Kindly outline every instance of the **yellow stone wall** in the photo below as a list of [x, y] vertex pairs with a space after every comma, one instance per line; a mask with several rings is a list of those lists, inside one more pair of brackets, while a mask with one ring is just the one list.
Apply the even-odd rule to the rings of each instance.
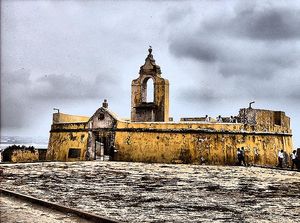
[[27, 162], [38, 161], [39, 159], [39, 154], [37, 150], [36, 150], [33, 152], [26, 150], [20, 150], [22, 149], [13, 151], [11, 158], [11, 161], [15, 163], [18, 162]]
[[[280, 111], [275, 111], [260, 109], [254, 109], [248, 108], [246, 109], [241, 109], [240, 112], [240, 117], [244, 117], [243, 113], [245, 112], [248, 120], [250, 123], [253, 122], [251, 126], [255, 131], [259, 131], [278, 132], [291, 132], [290, 127], [290, 118], [286, 116], [284, 112]], [[280, 118], [280, 124], [276, 122], [276, 116]]]
[[[64, 161], [85, 160], [88, 146], [88, 131], [96, 131], [95, 134], [104, 135], [107, 133], [114, 133], [114, 145], [117, 151], [116, 158], [121, 161], [157, 162], [166, 163], [200, 163], [204, 160], [206, 164], [234, 165], [237, 161], [237, 148], [245, 147], [246, 162], [251, 164], [266, 165], [276, 165], [278, 151], [282, 149], [289, 155], [293, 150], [291, 131], [289, 127], [289, 118], [284, 115], [282, 117], [282, 125], [273, 125], [273, 113], [268, 111], [256, 111], [256, 120], [257, 124], [229, 123], [189, 122], [128, 122], [121, 120], [117, 120], [108, 114], [106, 110], [100, 110], [106, 114], [104, 120], [99, 120], [97, 111], [91, 119], [94, 123], [90, 125], [88, 130], [88, 122], [76, 123], [67, 123], [53, 124], [51, 128], [49, 144], [47, 155], [47, 160], [59, 160]], [[80, 157], [75, 159], [68, 158], [68, 153], [70, 148], [77, 148], [81, 149]], [[90, 153], [94, 153], [92, 147]]]
[[54, 113], [53, 116], [53, 123], [69, 123], [82, 122], [86, 122], [88, 121], [90, 117], [84, 116], [72, 115], [61, 113]]
[[[115, 142], [119, 159], [123, 161], [158, 162], [167, 163], [176, 163], [180, 162], [197, 163], [201, 163], [201, 156], [209, 164], [218, 164], [222, 165], [227, 164], [235, 164], [237, 160], [236, 155], [237, 148], [245, 147], [245, 152], [246, 162], [253, 164], [264, 165], [277, 165], [277, 156], [278, 150], [283, 149], [289, 154], [292, 150], [292, 140], [291, 136], [283, 136], [270, 135], [260, 132], [256, 134], [250, 132], [246, 133], [242, 124], [221, 124], [217, 123], [213, 124], [179, 123], [125, 123], [119, 122]], [[219, 133], [208, 133], [196, 132], [200, 129], [206, 129], [212, 131], [219, 131]], [[170, 130], [178, 130], [175, 132], [170, 132]], [[130, 128], [130, 132], [125, 130]], [[147, 131], [148, 128], [152, 131]], [[119, 131], [123, 129], [126, 131]], [[157, 130], [161, 132], [155, 132]]]
[[[68, 124], [57, 124], [53, 125], [50, 134], [49, 143], [46, 158], [48, 160], [70, 161], [81, 160], [85, 160], [85, 155], [87, 147], [88, 132], [87, 132], [86, 128], [87, 123], [72, 123]], [[69, 150], [70, 148], [77, 149], [81, 150], [79, 158], [68, 158]]]

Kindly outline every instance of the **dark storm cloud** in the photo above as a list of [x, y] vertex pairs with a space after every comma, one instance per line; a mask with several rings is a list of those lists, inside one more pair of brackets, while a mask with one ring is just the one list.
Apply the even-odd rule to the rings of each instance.
[[99, 74], [96, 76], [91, 78], [85, 77], [84, 79], [84, 75], [67, 75], [49, 74], [51, 75], [46, 75], [40, 78], [35, 82], [33, 87], [32, 96], [35, 99], [45, 99], [68, 100], [73, 100], [89, 98], [89, 99], [98, 98], [100, 94], [108, 96], [112, 95], [113, 86], [116, 86], [116, 81], [112, 76], [108, 76], [104, 74]]
[[282, 40], [299, 39], [300, 31], [300, 10], [289, 9], [283, 8], [266, 9], [246, 11], [239, 12], [233, 20], [229, 21], [229, 25], [226, 27], [232, 26], [236, 33], [246, 36], [253, 39], [268, 40]]
[[190, 58], [201, 61], [208, 62], [214, 62], [218, 59], [217, 56], [219, 54], [217, 46], [213, 44], [215, 43], [209, 42], [205, 42], [201, 40], [201, 38], [198, 39], [194, 38], [188, 38], [184, 37], [184, 38], [177, 39], [171, 42], [170, 47], [169, 45], [170, 52], [176, 56], [176, 57], [183, 58], [185, 57]]
[[267, 80], [272, 78], [275, 73], [277, 69], [277, 64], [269, 63], [265, 63], [263, 62], [264, 58], [259, 58], [261, 59], [257, 61], [253, 60], [246, 61], [238, 63], [237, 62], [229, 63], [231, 62], [219, 63], [219, 68], [218, 70], [221, 75], [226, 78], [234, 76], [237, 76], [241, 78], [248, 79], [258, 79], [262, 80], [267, 79]]
[[255, 7], [246, 10], [238, 8], [234, 15], [226, 14], [219, 17], [215, 16], [202, 22], [198, 21], [198, 29], [174, 31], [170, 36], [169, 47], [170, 53], [179, 58], [187, 58], [213, 66], [217, 69], [219, 74], [226, 78], [236, 76], [245, 79], [271, 79], [276, 75], [280, 74], [283, 69], [288, 69], [297, 66], [300, 53], [299, 43], [297, 46], [297, 40], [300, 40], [300, 11], [292, 9], [280, 8], [264, 8]]
[[288, 8], [260, 8], [259, 6], [245, 9], [237, 8], [233, 17], [228, 15], [229, 16], [216, 17], [203, 23], [201, 28], [199, 31], [200, 33], [205, 32], [205, 33], [209, 32], [239, 37], [240, 38], [247, 38], [257, 40], [273, 41], [278, 40], [285, 40], [300, 39], [300, 10], [296, 9]]
[[71, 100], [80, 100], [84, 101], [94, 99], [98, 99], [102, 96], [108, 97], [112, 97], [113, 95], [114, 88], [118, 86], [114, 78], [104, 74], [97, 74], [94, 78], [90, 78], [87, 76], [54, 74], [46, 75], [37, 79], [31, 79], [31, 74], [29, 70], [23, 69], [16, 70], [18, 71], [2, 73], [1, 80], [2, 83], [1, 88], [1, 126], [4, 128], [18, 128], [23, 127], [29, 124], [30, 116], [34, 116], [36, 111], [41, 111], [41, 107], [43, 107], [43, 102], [48, 104], [52, 100], [51, 104], [66, 103]]
[[192, 88], [185, 88], [181, 90], [179, 98], [183, 100], [189, 99], [187, 100], [194, 102], [192, 103], [198, 102], [201, 100], [210, 101], [214, 101], [218, 99], [219, 97], [219, 96], [216, 92], [213, 86], [205, 86], [205, 87], [190, 89]]
[[268, 79], [272, 78], [277, 71], [281, 69], [293, 66], [297, 63], [297, 58], [300, 54], [299, 52], [292, 52], [285, 49], [284, 50], [280, 48], [268, 46], [254, 46], [251, 48], [247, 42], [245, 45], [239, 45], [232, 40], [226, 40], [228, 45], [222, 44], [222, 36], [212, 41], [209, 35], [203, 35], [197, 39], [188, 37], [182, 38], [178, 38], [172, 41], [169, 46], [170, 52], [175, 56], [179, 58], [186, 58], [203, 63], [207, 63], [216, 67], [219, 73], [225, 78], [234, 76], [238, 76], [242, 78], [247, 78]]

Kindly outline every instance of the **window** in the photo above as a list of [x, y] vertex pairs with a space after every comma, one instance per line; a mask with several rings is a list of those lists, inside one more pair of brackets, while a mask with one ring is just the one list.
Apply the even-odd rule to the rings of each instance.
[[153, 102], [154, 100], [154, 84], [152, 78], [148, 79], [148, 80], [146, 84], [147, 84], [147, 98], [146, 102]]
[[142, 102], [146, 102], [146, 103], [150, 102], [154, 102], [154, 83], [153, 79], [148, 77], [149, 78], [144, 79], [143, 81], [141, 93], [142, 95]]
[[282, 124], [281, 121], [281, 112], [279, 111], [280, 112], [276, 111], [274, 113], [274, 124], [277, 125], [281, 125]]
[[68, 158], [80, 158], [81, 150], [82, 149], [73, 148], [69, 148]]
[[99, 115], [98, 120], [104, 120], [105, 116], [105, 115], [102, 111]]

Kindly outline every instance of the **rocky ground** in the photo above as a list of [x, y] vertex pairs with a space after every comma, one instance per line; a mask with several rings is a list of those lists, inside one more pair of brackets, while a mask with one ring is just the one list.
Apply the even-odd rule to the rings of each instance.
[[300, 172], [252, 167], [232, 167], [189, 165], [150, 164], [118, 162], [105, 162], [72, 162], [66, 163], [60, 162], [27, 164], [1, 165], [4, 170], [4, 177], [0, 185], [3, 188], [11, 190], [93, 213], [126, 222], [299, 222], [300, 210]]
[[0, 200], [0, 222], [7, 223], [62, 223], [60, 222], [69, 223], [91, 223], [91, 222], [80, 218], [76, 216], [71, 214], [67, 214], [47, 208], [29, 203], [12, 197], [1, 195]]

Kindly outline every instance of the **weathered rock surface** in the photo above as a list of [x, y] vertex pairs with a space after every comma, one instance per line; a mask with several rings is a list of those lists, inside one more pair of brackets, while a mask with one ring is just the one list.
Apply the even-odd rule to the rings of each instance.
[[233, 167], [186, 165], [152, 164], [117, 162], [105, 162], [100, 162], [45, 163], [2, 165], [4, 169], [4, 177], [0, 185], [1, 187], [46, 200], [58, 203], [93, 213], [127, 222], [298, 222], [300, 214], [300, 173], [296, 172], [250, 167]]
[[91, 223], [91, 222], [68, 213], [64, 213], [47, 208], [40, 206], [11, 197], [1, 195], [0, 200], [0, 222], [7, 223], [63, 223], [61, 222], [68, 223]]

